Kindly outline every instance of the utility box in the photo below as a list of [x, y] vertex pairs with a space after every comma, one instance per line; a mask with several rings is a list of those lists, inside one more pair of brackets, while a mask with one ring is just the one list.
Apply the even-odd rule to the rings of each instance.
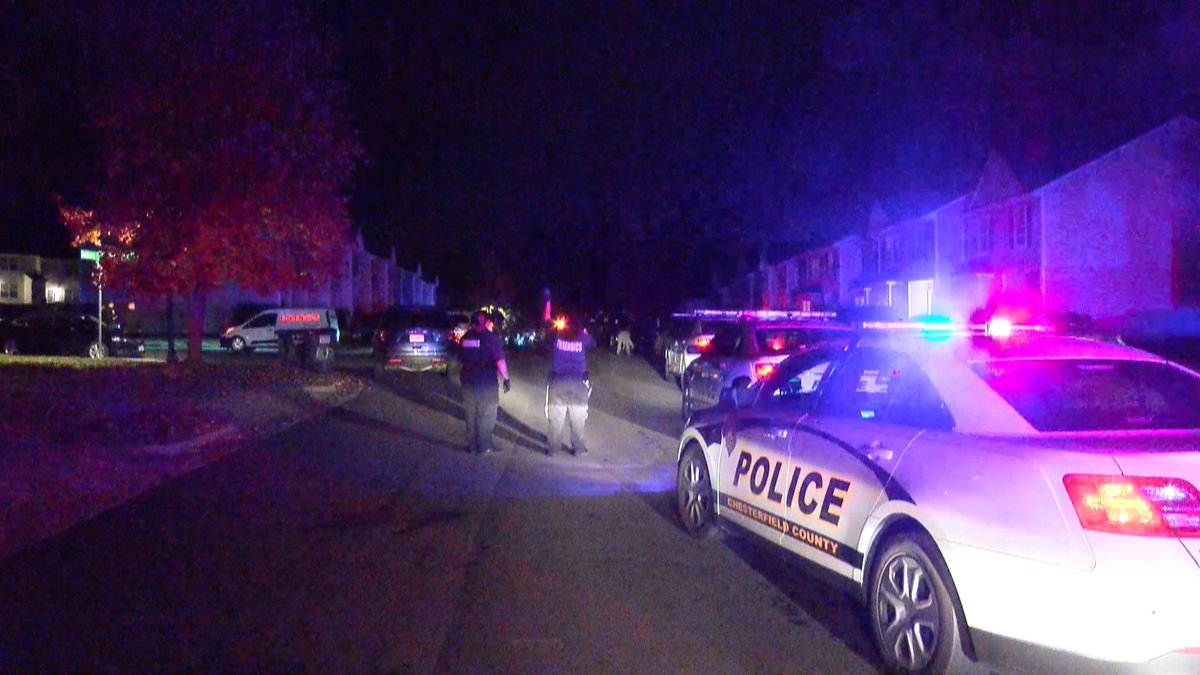
[[327, 372], [332, 365], [334, 356], [333, 346], [337, 340], [337, 328], [296, 328], [294, 329], [277, 329], [279, 352], [284, 363], [291, 363], [316, 372]]

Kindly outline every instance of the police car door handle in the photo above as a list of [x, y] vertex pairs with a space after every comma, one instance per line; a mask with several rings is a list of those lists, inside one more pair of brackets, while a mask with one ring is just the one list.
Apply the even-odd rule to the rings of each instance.
[[775, 440], [782, 438], [786, 438], [788, 430], [788, 427], [768, 427], [764, 432], [764, 437], [768, 439]]
[[888, 461], [893, 458], [893, 451], [876, 441], [871, 443], [860, 446], [859, 450], [865, 454], [868, 460], [873, 462]]

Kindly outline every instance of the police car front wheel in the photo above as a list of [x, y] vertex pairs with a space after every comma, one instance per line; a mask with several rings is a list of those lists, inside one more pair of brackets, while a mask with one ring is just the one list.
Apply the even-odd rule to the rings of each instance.
[[694, 445], [686, 449], [679, 462], [677, 472], [677, 511], [686, 532], [695, 537], [701, 537], [711, 534], [714, 530], [715, 511], [714, 506], [714, 493], [706, 461], [702, 452]]
[[949, 576], [931, 539], [922, 533], [904, 533], [886, 543], [873, 568], [870, 580], [869, 602], [872, 628], [877, 647], [890, 672], [897, 673], [937, 673], [958, 672], [966, 662], [959, 619], [959, 610], [951, 594]]

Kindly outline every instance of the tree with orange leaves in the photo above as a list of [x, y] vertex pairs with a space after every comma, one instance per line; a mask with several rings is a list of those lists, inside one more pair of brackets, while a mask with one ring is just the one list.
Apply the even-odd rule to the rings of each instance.
[[315, 284], [324, 279], [339, 261], [351, 229], [343, 192], [362, 153], [344, 110], [344, 94], [327, 46], [318, 38], [299, 6], [262, 0], [227, 3], [138, 3], [119, 0], [93, 5], [102, 53], [108, 57], [102, 96], [95, 104], [96, 127], [103, 146], [102, 177], [87, 208], [60, 204], [60, 216], [76, 243], [100, 247], [106, 281], [141, 293], [190, 298], [188, 357], [199, 359], [207, 292], [229, 282], [264, 292]]

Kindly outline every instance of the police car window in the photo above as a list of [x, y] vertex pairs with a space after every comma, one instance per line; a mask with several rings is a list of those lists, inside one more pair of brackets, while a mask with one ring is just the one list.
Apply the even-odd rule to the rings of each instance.
[[950, 430], [954, 428], [954, 420], [940, 394], [919, 366], [899, 354], [889, 363], [892, 370], [891, 384], [892, 390], [884, 418], [887, 423], [929, 429]]
[[726, 325], [718, 328], [712, 340], [712, 346], [715, 353], [723, 355], [732, 355], [736, 353], [741, 340], [741, 327], [734, 325]]
[[853, 352], [831, 373], [828, 385], [822, 393], [818, 408], [819, 413], [874, 421], [881, 420], [886, 410], [890, 384], [890, 373], [877, 355], [866, 349], [860, 349]]
[[973, 364], [972, 369], [1038, 431], [1106, 431], [1160, 429], [1200, 429], [1200, 379], [1188, 372], [1165, 363], [1148, 361], [1106, 360], [1000, 360]]
[[822, 394], [818, 409], [822, 413], [857, 419], [924, 428], [951, 429], [954, 423], [944, 403], [920, 368], [902, 355], [878, 349], [864, 348], [854, 351], [830, 376], [828, 385]]
[[766, 382], [759, 400], [766, 406], [807, 406], [812, 404], [813, 396], [826, 373], [834, 355], [832, 352], [823, 351], [791, 359], [784, 363], [777, 375]]

